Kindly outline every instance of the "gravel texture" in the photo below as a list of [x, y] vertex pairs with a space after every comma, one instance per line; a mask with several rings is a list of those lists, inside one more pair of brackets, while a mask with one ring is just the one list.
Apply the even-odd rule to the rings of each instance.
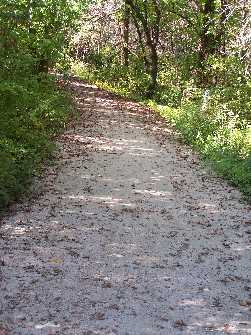
[[0, 232], [0, 335], [106, 335], [251, 334], [250, 311], [251, 307], [250, 256], [251, 213], [250, 207], [242, 201], [239, 192], [201, 166], [198, 157], [187, 147], [181, 144], [177, 135], [159, 116], [137, 104], [124, 100], [73, 78], [70, 85], [80, 116], [58, 140], [59, 150], [56, 165], [49, 167], [38, 197], [10, 208], [8, 215], [1, 219]]

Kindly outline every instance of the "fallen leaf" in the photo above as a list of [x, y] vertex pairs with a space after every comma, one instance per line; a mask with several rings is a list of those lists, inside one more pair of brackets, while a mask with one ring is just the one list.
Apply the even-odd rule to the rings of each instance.
[[180, 320], [176, 320], [175, 323], [175, 325], [174, 326], [178, 328], [181, 328], [187, 326], [187, 325], [181, 318]]
[[104, 320], [105, 318], [105, 314], [101, 312], [99, 312], [95, 313], [92, 317], [92, 319], [99, 320]]
[[104, 282], [102, 286], [104, 288], [112, 288], [112, 283], [110, 282]]
[[247, 306], [247, 303], [243, 300], [242, 299], [239, 303], [240, 306]]
[[240, 306], [247, 306], [251, 305], [251, 299], [246, 299], [248, 300], [242, 300], [239, 302]]
[[63, 260], [62, 259], [57, 257], [54, 257], [52, 258], [48, 261], [52, 264], [54, 264], [58, 265], [63, 263]]

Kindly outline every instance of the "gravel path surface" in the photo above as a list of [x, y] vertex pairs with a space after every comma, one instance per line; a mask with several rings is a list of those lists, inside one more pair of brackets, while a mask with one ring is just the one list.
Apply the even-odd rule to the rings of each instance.
[[160, 118], [136, 104], [119, 99], [92, 86], [73, 80], [71, 86], [81, 116], [58, 140], [60, 149], [57, 167], [50, 167], [43, 183], [43, 192], [35, 199], [12, 208], [9, 214], [2, 219], [0, 230], [0, 335], [106, 335], [251, 334], [251, 324], [249, 320], [251, 305], [250, 258], [251, 208], [242, 203], [239, 192], [201, 167], [195, 154], [188, 148], [180, 144], [173, 133]]

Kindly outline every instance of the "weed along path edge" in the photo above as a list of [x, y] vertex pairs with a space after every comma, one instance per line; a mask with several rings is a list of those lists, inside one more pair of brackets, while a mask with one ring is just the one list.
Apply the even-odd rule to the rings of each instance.
[[0, 334], [9, 335], [50, 335], [54, 334], [77, 335], [108, 335], [237, 334], [251, 334], [251, 325], [249, 321], [251, 298], [249, 251], [251, 214], [248, 205], [242, 204], [239, 192], [201, 167], [195, 154], [176, 140], [174, 134], [158, 116], [134, 103], [121, 100], [95, 87], [73, 79], [70, 85], [81, 117], [58, 139], [59, 150], [57, 168], [51, 168], [43, 183], [43, 192], [36, 200], [18, 205], [1, 222]]

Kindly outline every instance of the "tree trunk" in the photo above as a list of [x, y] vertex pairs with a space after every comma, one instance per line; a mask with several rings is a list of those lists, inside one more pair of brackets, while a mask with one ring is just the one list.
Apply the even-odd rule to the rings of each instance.
[[125, 0], [124, 9], [124, 13], [123, 32], [123, 48], [124, 62], [124, 66], [127, 67], [129, 66], [129, 34], [130, 16], [130, 11], [128, 5], [127, 0]]
[[157, 85], [158, 65], [158, 56], [157, 47], [159, 42], [160, 20], [161, 16], [159, 0], [152, 0], [151, 3], [154, 9], [154, 16], [150, 18], [154, 20], [149, 20], [148, 4], [147, 0], [143, 2], [143, 10], [138, 5], [136, 1], [131, 0], [127, 0], [128, 4], [131, 8], [133, 15], [135, 15], [135, 19], [141, 23], [143, 32], [144, 32], [147, 47], [149, 50], [150, 65], [151, 67], [150, 69], [151, 81], [148, 88], [146, 94], [148, 98], [152, 97], [155, 91]]
[[215, 0], [206, 0], [203, 12], [203, 19], [204, 23], [203, 24], [203, 28], [201, 36], [201, 55], [202, 61], [203, 61], [207, 60], [209, 55], [214, 54], [216, 49], [216, 41], [213, 33], [211, 30], [214, 24], [213, 19], [213, 17], [215, 13]]
[[199, 54], [199, 58], [200, 72], [199, 76], [201, 85], [206, 86], [209, 82], [209, 78], [205, 74], [205, 64], [208, 59], [210, 55], [214, 55], [217, 49], [217, 44], [215, 36], [212, 30], [215, 23], [213, 20], [216, 8], [215, 0], [206, 0], [204, 5], [202, 9], [203, 21], [203, 25], [200, 37], [201, 44]]
[[149, 45], [151, 61], [151, 72], [150, 70], [151, 77], [151, 81], [149, 85], [148, 89], [146, 93], [147, 97], [150, 98], [153, 96], [157, 85], [158, 67], [158, 55], [156, 46], [154, 44], [150, 44], [152, 45]]

